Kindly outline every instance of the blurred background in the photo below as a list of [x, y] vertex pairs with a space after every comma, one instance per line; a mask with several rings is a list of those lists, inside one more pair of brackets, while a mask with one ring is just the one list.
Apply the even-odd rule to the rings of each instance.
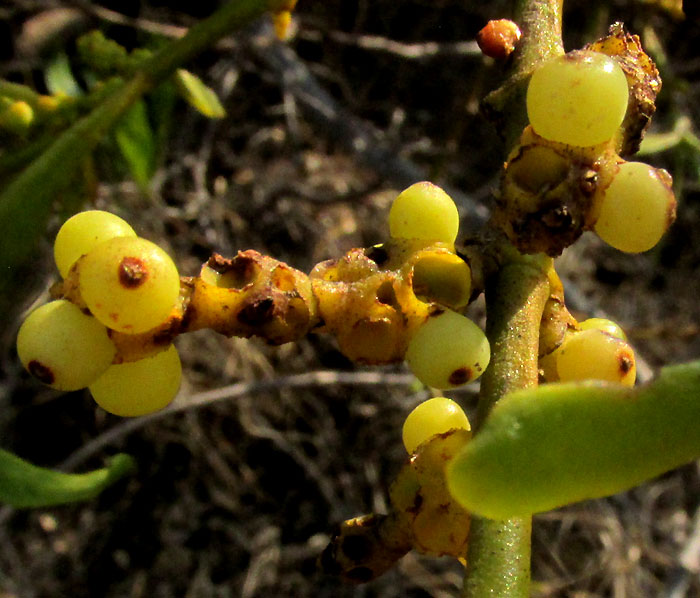
[[[0, 445], [37, 464], [80, 471], [101, 466], [109, 455], [126, 451], [138, 460], [138, 471], [91, 502], [29, 511], [0, 510], [0, 598], [161, 598], [366, 597], [443, 598], [459, 596], [463, 568], [457, 561], [410, 554], [393, 570], [365, 586], [351, 587], [317, 573], [315, 562], [336, 522], [364, 513], [387, 511], [389, 485], [406, 458], [400, 436], [403, 419], [427, 395], [401, 365], [369, 369], [350, 364], [327, 337], [313, 336], [295, 344], [272, 348], [257, 340], [229, 339], [204, 331], [177, 338], [186, 376], [178, 401], [191, 406], [177, 414], [126, 424], [96, 407], [86, 392], [59, 394], [27, 378], [12, 347], [21, 314], [56, 281], [50, 246], [65, 213], [58, 207], [35, 258], [32, 275], [18, 285], [0, 325]], [[308, 273], [315, 263], [386, 239], [388, 206], [399, 190], [425, 178], [447, 187], [460, 205], [465, 233], [485, 220], [505, 153], [497, 129], [479, 113], [480, 100], [500, 83], [504, 66], [480, 55], [474, 37], [489, 19], [511, 16], [511, 2], [456, 0], [300, 0], [286, 45], [276, 41], [267, 18], [219, 43], [187, 67], [217, 91], [228, 115], [211, 121], [180, 100], [164, 104], [148, 99], [148, 121], [152, 126], [150, 169], [139, 173], [111, 139], [95, 154], [96, 185], [89, 205], [124, 216], [140, 235], [159, 243], [174, 257], [182, 275], [195, 275], [213, 251], [231, 257], [240, 249], [257, 249]], [[679, 204], [677, 221], [659, 247], [642, 255], [622, 255], [588, 233], [557, 261], [571, 308], [578, 316], [608, 316], [623, 325], [641, 360], [640, 377], [649, 378], [662, 366], [700, 357], [700, 289], [700, 19], [695, 1], [686, 2], [686, 19], [675, 0], [565, 0], [564, 34], [567, 51], [602, 36], [612, 22], [622, 20], [658, 63], [664, 81], [644, 160], [673, 173]], [[628, 493], [536, 516], [533, 539], [533, 595], [561, 597], [700, 597], [700, 470], [692, 463]], [[58, 85], [88, 86], [77, 59], [76, 38], [96, 27], [126, 48], [156, 48], [217, 8], [219, 1], [111, 0], [4, 0], [0, 6], [0, 76], [45, 92]], [[479, 384], [448, 394], [472, 413]], [[484, 307], [477, 301], [470, 314], [480, 318]], [[210, 390], [220, 398], [201, 407]], [[319, 370], [335, 374], [298, 377]]]

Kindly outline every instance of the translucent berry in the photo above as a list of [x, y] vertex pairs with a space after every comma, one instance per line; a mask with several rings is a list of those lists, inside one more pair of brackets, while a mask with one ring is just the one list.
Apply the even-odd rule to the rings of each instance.
[[605, 242], [619, 250], [632, 253], [647, 251], [655, 246], [675, 219], [676, 202], [667, 173], [640, 162], [623, 162], [620, 166], [610, 185], [603, 192], [598, 219], [595, 224], [595, 231]]
[[630, 386], [634, 385], [636, 374], [635, 357], [632, 348], [625, 342], [599, 329], [589, 329], [573, 334], [567, 338], [557, 355], [557, 371], [561, 382], [588, 380], [598, 380], [616, 382]]
[[390, 233], [393, 238], [423, 239], [453, 244], [457, 236], [459, 225], [459, 216], [457, 208], [454, 202], [446, 192], [439, 187], [429, 182], [419, 182], [406, 189], [394, 200], [389, 213], [389, 223]]
[[111, 213], [98, 210], [90, 210], [77, 213], [66, 221], [59, 230], [54, 245], [54, 257], [61, 276], [65, 278], [76, 260], [102, 242], [115, 237], [135, 237], [136, 233], [126, 221]]
[[403, 426], [402, 437], [405, 448], [409, 454], [413, 454], [418, 446], [433, 436], [454, 429], [472, 430], [466, 415], [460, 406], [454, 401], [445, 397], [436, 397], [419, 404], [407, 417]]
[[547, 139], [575, 146], [591, 146], [607, 141], [613, 137], [623, 121], [627, 109], [629, 92], [626, 77], [620, 66], [611, 58], [601, 53], [589, 51], [575, 51], [548, 61], [533, 73], [528, 87], [526, 100], [529, 119], [536, 133]]
[[598, 329], [610, 335], [623, 341], [627, 341], [627, 336], [621, 327], [616, 323], [611, 320], [604, 318], [590, 318], [579, 323], [580, 330]]
[[116, 351], [114, 344], [110, 341], [106, 327], [92, 317], [83, 313], [77, 306], [66, 300], [56, 300], [41, 306], [29, 314], [21, 326], [17, 338], [17, 349], [18, 355], [25, 368], [41, 382], [59, 390], [70, 391], [86, 387], [101, 375], [111, 364]]
[[148, 358], [136, 361], [112, 365], [94, 382], [89, 387], [92, 396], [101, 407], [112, 414], [128, 417], [145, 415], [162, 409], [172, 401], [177, 393], [181, 380], [181, 362], [176, 348], [171, 345], [168, 349]]
[[176, 266], [166, 252], [152, 242], [136, 237], [118, 237], [101, 243], [86, 255], [79, 264], [79, 286], [81, 295], [93, 315], [109, 328], [127, 333], [137, 333], [144, 332], [162, 323], [171, 312], [179, 295], [180, 283]]
[[411, 370], [425, 385], [440, 389], [447, 389], [460, 386], [479, 377], [487, 367], [490, 359], [490, 348], [488, 340], [482, 330], [473, 322], [461, 314], [448, 310], [432, 316], [420, 326], [409, 343], [406, 355], [406, 359]]

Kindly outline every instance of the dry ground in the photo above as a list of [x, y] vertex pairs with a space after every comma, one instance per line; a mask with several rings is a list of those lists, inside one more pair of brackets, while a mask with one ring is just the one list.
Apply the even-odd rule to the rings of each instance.
[[[406, 372], [402, 367], [379, 369], [389, 383], [368, 384], [326, 338], [315, 337], [280, 348], [200, 332], [178, 340], [186, 374], [181, 401], [240, 381], [251, 386], [234, 397], [154, 421], [124, 433], [94, 453], [82, 467], [100, 465], [106, 456], [122, 450], [138, 458], [139, 472], [87, 504], [0, 514], [0, 598], [80, 598], [451, 597], [458, 596], [462, 566], [451, 560], [408, 555], [396, 570], [365, 586], [347, 587], [316, 573], [315, 561], [334, 522], [362, 513], [386, 509], [388, 485], [404, 460], [399, 428], [407, 412], [427, 394], [403, 379], [389, 379], [388, 374]], [[386, 235], [385, 218], [390, 199], [409, 181], [427, 177], [459, 190], [467, 227], [488, 204], [504, 153], [495, 130], [478, 113], [479, 98], [496, 85], [501, 69], [474, 52], [473, 37], [488, 18], [508, 16], [508, 3], [459, 0], [301, 0], [289, 52], [265, 43], [270, 34], [259, 25], [201, 57], [192, 68], [219, 91], [229, 115], [222, 121], [208, 121], [184, 106], [178, 107], [162, 164], [147, 195], [106, 166], [96, 205], [125, 215], [141, 235], [159, 242], [174, 255], [182, 274], [194, 274], [213, 250], [231, 256], [239, 249], [255, 248], [305, 270], [352, 247], [380, 242]], [[534, 596], [632, 598], [649, 596], [700, 597], [700, 471], [694, 463], [628, 493], [537, 516], [533, 542]], [[640, 256], [622, 256], [588, 235], [560, 259], [560, 270], [570, 283], [570, 300], [580, 312], [603, 313], [622, 323], [650, 369], [699, 357], [700, 191], [697, 154], [682, 146], [645, 159], [671, 170], [681, 190], [678, 222], [660, 248]], [[0, 444], [41, 465], [56, 466], [121, 422], [95, 408], [86, 393], [59, 394], [39, 387], [21, 372], [10, 344], [0, 353]], [[567, 2], [565, 21], [567, 49], [600, 36], [611, 22], [619, 19], [663, 50], [665, 84], [655, 131], [668, 131], [681, 115], [700, 123], [700, 22], [676, 20], [660, 8], [632, 0]], [[82, 6], [105, 31], [129, 46], [143, 40], [148, 22], [184, 26], [214, 9], [214, 0], [194, 3], [114, 1], [105, 4], [140, 20], [124, 26], [82, 1], [12, 0], [0, 6], [2, 72], [19, 80], [40, 80], [41, 58], [18, 58], [16, 45], [26, 20], [51, 7]], [[343, 379], [292, 386], [285, 377], [317, 370], [340, 371]], [[25, 304], [51, 283], [51, 273], [18, 291], [17, 304]], [[474, 388], [452, 395], [473, 410]], [[0, 324], [8, 339], [19, 324], [13, 319]], [[356, 137], [371, 141], [371, 153], [351, 141]], [[56, 219], [43, 248], [47, 263]]]

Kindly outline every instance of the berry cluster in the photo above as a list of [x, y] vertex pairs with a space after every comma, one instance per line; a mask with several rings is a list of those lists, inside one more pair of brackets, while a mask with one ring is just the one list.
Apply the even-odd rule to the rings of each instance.
[[452, 400], [442, 397], [437, 397], [424, 402], [410, 413], [403, 427], [403, 439], [410, 458], [400, 471], [390, 488], [391, 511], [386, 515], [371, 514], [347, 520], [338, 527], [320, 558], [320, 564], [327, 573], [339, 576], [352, 583], [363, 583], [380, 575], [411, 549], [434, 556], [448, 555], [464, 560], [466, 556], [470, 514], [456, 502], [449, 492], [446, 484], [445, 469], [451, 461], [471, 439], [471, 427], [462, 409]]
[[602, 318], [591, 318], [578, 322], [565, 307], [563, 286], [553, 267], [549, 273], [550, 296], [546, 302], [540, 327], [539, 364], [541, 378], [543, 382], [596, 380], [619, 383], [628, 386], [634, 386], [636, 375], [635, 354], [620, 326], [610, 320]]
[[474, 295], [474, 273], [465, 259], [455, 252], [454, 245], [460, 224], [456, 204], [442, 189], [428, 182], [421, 182], [413, 185], [398, 195], [392, 204], [389, 215], [390, 242], [364, 250], [353, 250], [340, 259], [320, 263], [310, 274], [325, 330], [336, 334], [342, 351], [356, 361], [375, 363], [388, 363], [405, 358], [414, 374], [426, 385], [441, 389], [457, 387], [477, 378], [487, 367], [490, 357], [489, 341], [479, 327], [460, 313]]
[[443, 190], [429, 183], [417, 183], [396, 197], [389, 214], [390, 241], [384, 245], [352, 250], [341, 259], [318, 263], [309, 276], [254, 251], [241, 252], [232, 260], [215, 255], [202, 267], [199, 277], [181, 279], [171, 258], [158, 246], [138, 236], [124, 220], [104, 211], [85, 211], [69, 219], [60, 229], [54, 245], [55, 262], [64, 281], [54, 286], [56, 300], [32, 312], [20, 329], [17, 343], [19, 356], [26, 368], [43, 382], [61, 391], [88, 387], [96, 401], [109, 412], [125, 416], [143, 415], [167, 405], [178, 390], [181, 366], [171, 340], [180, 333], [208, 327], [229, 336], [259, 335], [275, 345], [295, 340], [314, 330], [334, 333], [343, 352], [353, 360], [366, 363], [388, 363], [406, 359], [418, 378], [437, 389], [457, 387], [478, 377], [489, 363], [489, 343], [479, 327], [457, 311], [467, 305], [474, 293], [473, 274], [468, 262], [453, 249], [459, 225], [457, 207]]
[[[593, 230], [610, 245], [627, 252], [646, 251], [655, 245], [673, 220], [676, 207], [668, 174], [642, 163], [625, 161], [620, 154], [632, 153], [653, 111], [653, 99], [660, 85], [655, 67], [641, 49], [637, 38], [614, 26], [609, 38], [546, 63], [531, 77], [527, 95], [527, 107], [530, 123], [507, 162], [492, 223], [522, 252], [558, 255], [586, 230]], [[446, 468], [472, 438], [469, 423], [459, 405], [442, 396], [420, 404], [405, 420], [402, 439], [411, 457], [390, 488], [391, 510], [387, 515], [374, 514], [348, 520], [338, 528], [320, 561], [325, 570], [352, 582], [368, 581], [383, 572], [412, 547], [424, 553], [464, 558], [471, 516], [455, 500], [446, 483]], [[542, 382], [599, 381], [633, 387], [636, 375], [635, 356], [620, 326], [609, 320], [594, 317], [578, 322], [565, 307], [563, 286], [552, 265], [548, 274], [550, 294], [542, 314], [539, 339], [539, 367]], [[444, 380], [455, 373], [453, 359], [467, 354], [475, 361], [488, 361], [489, 345], [480, 329], [456, 311], [445, 310], [446, 301], [440, 301], [440, 311], [412, 330], [405, 356], [410, 367], [424, 383], [439, 388], [450, 388]], [[392, 205], [390, 224], [392, 238], [423, 238], [453, 243], [456, 233], [451, 207], [437, 191], [429, 209], [425, 205], [428, 187], [406, 190]], [[486, 252], [481, 257], [482, 278], [490, 276], [491, 268]]]
[[[162, 408], [174, 397], [180, 381], [180, 364], [171, 340], [180, 333], [208, 327], [229, 336], [259, 335], [275, 345], [295, 340], [312, 331], [333, 333], [342, 352], [354, 361], [375, 364], [406, 360], [413, 373], [426, 385], [440, 389], [456, 388], [481, 376], [490, 361], [490, 345], [482, 330], [460, 312], [480, 291], [483, 263], [454, 251], [460, 221], [455, 203], [441, 188], [423, 181], [408, 188], [394, 199], [389, 215], [390, 241], [367, 249], [353, 249], [340, 259], [319, 263], [308, 276], [278, 261], [248, 250], [229, 260], [215, 255], [203, 266], [199, 277], [181, 279], [170, 257], [156, 245], [139, 237], [124, 220], [102, 211], [85, 211], [68, 220], [58, 233], [54, 247], [55, 262], [64, 280], [55, 289], [57, 300], [32, 312], [19, 331], [18, 352], [26, 368], [42, 381], [62, 391], [88, 387], [99, 404], [112, 413], [128, 416], [141, 415]], [[564, 306], [561, 284], [552, 269], [552, 294], [543, 318], [539, 361], [545, 381], [599, 379], [634, 384], [634, 352], [619, 333], [575, 322]]]
[[180, 290], [179, 274], [171, 258], [158, 246], [137, 236], [129, 224], [109, 212], [87, 211], [73, 216], [60, 229], [54, 245], [54, 257], [59, 271], [66, 280], [73, 275], [77, 281], [77, 302], [57, 298], [31, 312], [20, 328], [17, 340], [17, 352], [24, 366], [41, 381], [56, 389], [67, 391], [87, 387], [98, 404], [111, 413], [124, 416], [143, 415], [162, 408], [173, 399], [180, 385], [181, 369], [179, 357], [174, 346], [166, 343], [143, 359], [124, 362], [112, 339], [116, 334], [135, 335], [153, 329], [167, 319], [177, 304]]
[[555, 257], [586, 230], [594, 230], [607, 244], [626, 252], [644, 252], [656, 245], [675, 218], [676, 204], [668, 172], [640, 162], [627, 161], [621, 156], [635, 151], [654, 109], [653, 101], [661, 86], [655, 66], [642, 50], [638, 39], [617, 26], [612, 28], [611, 35], [581, 50], [576, 50], [547, 62], [533, 73], [528, 86], [526, 102], [530, 123], [507, 162], [495, 219], [514, 244], [523, 252], [544, 252]]
[[[479, 377], [490, 363], [490, 344], [483, 331], [462, 313], [501, 265], [504, 236], [521, 252], [557, 256], [586, 230], [593, 230], [607, 243], [626, 252], [644, 252], [656, 244], [675, 217], [675, 201], [667, 172], [620, 157], [633, 152], [651, 115], [660, 83], [655, 68], [635, 38], [618, 27], [605, 39], [546, 63], [532, 74], [527, 93], [529, 123], [507, 161], [490, 228], [460, 253], [454, 248], [460, 225], [458, 208], [446, 192], [429, 182], [415, 183], [393, 200], [388, 219], [389, 241], [366, 249], [353, 249], [340, 258], [321, 262], [307, 275], [257, 251], [242, 251], [230, 260], [214, 254], [202, 267], [199, 276], [181, 278], [172, 260], [161, 248], [138, 236], [126, 222], [104, 211], [81, 212], [64, 223], [53, 246], [56, 264], [64, 280], [53, 288], [55, 300], [34, 310], [21, 325], [16, 347], [23, 365], [42, 382], [62, 391], [88, 387], [99, 406], [119, 416], [140, 416], [162, 408], [173, 399], [180, 385], [181, 364], [172, 340], [180, 333], [208, 328], [229, 336], [261, 336], [272, 344], [288, 343], [314, 331], [334, 334], [341, 351], [353, 361], [374, 365], [404, 360], [421, 383], [440, 390], [458, 387]], [[471, 516], [450, 494], [445, 471], [472, 438], [468, 417], [454, 401], [439, 396], [422, 403], [408, 415], [403, 427], [403, 440], [409, 457], [390, 489], [391, 512], [354, 518], [342, 523], [320, 560], [325, 570], [352, 582], [365, 582], [382, 573], [409, 550], [465, 559]], [[538, 357], [542, 382], [597, 380], [633, 386], [636, 374], [634, 353], [619, 325], [596, 317], [579, 322], [566, 309], [563, 286], [552, 266], [549, 275], [549, 295], [541, 318]], [[285, 33], [295, 0], [289, 0], [274, 17], [279, 34]]]

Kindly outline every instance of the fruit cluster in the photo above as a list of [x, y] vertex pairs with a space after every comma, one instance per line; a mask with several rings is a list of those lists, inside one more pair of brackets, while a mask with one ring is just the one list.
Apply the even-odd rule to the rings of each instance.
[[181, 365], [177, 351], [171, 343], [165, 343], [144, 359], [123, 362], [112, 339], [116, 334], [133, 335], [152, 329], [166, 320], [175, 307], [179, 297], [180, 281], [177, 269], [170, 257], [158, 246], [137, 236], [129, 224], [111, 213], [87, 210], [72, 217], [60, 229], [54, 245], [54, 256], [59, 272], [67, 281], [72, 275], [77, 282], [79, 301], [75, 303], [63, 298], [52, 301], [31, 312], [20, 328], [17, 339], [17, 352], [24, 366], [41, 381], [56, 389], [67, 391], [88, 387], [96, 402], [109, 412], [124, 416], [142, 415], [164, 407], [173, 399], [180, 385]]
[[420, 182], [406, 189], [394, 200], [389, 213], [390, 242], [364, 250], [353, 250], [340, 259], [319, 263], [310, 274], [324, 330], [336, 335], [342, 352], [358, 362], [389, 363], [405, 358], [414, 374], [426, 385], [441, 389], [457, 387], [477, 378], [487, 367], [490, 356], [489, 342], [480, 328], [460, 312], [478, 292], [477, 276], [464, 257], [455, 252], [454, 246], [459, 226], [459, 215], [453, 200], [440, 188], [428, 182]]
[[410, 456], [390, 488], [391, 511], [386, 515], [370, 514], [348, 520], [341, 524], [332, 535], [331, 541], [320, 557], [320, 564], [325, 572], [341, 577], [350, 583], [364, 583], [382, 574], [411, 549], [434, 556], [448, 555], [465, 561], [471, 516], [451, 496], [446, 486], [445, 468], [471, 439], [471, 427], [465, 414], [455, 402], [444, 397], [437, 397], [424, 402], [410, 413], [403, 427], [404, 444]]
[[158, 246], [138, 236], [124, 220], [104, 211], [87, 211], [70, 218], [59, 231], [54, 247], [55, 262], [64, 280], [53, 287], [54, 301], [30, 313], [18, 335], [18, 353], [25, 367], [42, 381], [61, 391], [88, 387], [98, 403], [112, 413], [128, 416], [141, 415], [163, 407], [174, 397], [180, 381], [180, 364], [171, 342], [179, 333], [210, 328], [228, 336], [261, 336], [274, 345], [297, 340], [311, 331], [335, 334], [341, 350], [353, 361], [373, 364], [395, 362], [405, 358], [417, 377], [428, 386], [444, 389], [459, 386], [477, 378], [487, 367], [490, 356], [488, 341], [479, 327], [459, 312], [476, 293], [475, 276], [466, 259], [453, 249], [459, 225], [457, 206], [443, 190], [430, 183], [417, 183], [396, 197], [389, 214], [390, 242], [367, 249], [353, 249], [340, 259], [318, 263], [309, 276], [250, 249], [229, 260], [215, 254], [203, 266], [198, 277], [180, 277], [170, 257]]
[[[660, 85], [655, 67], [642, 51], [637, 38], [615, 26], [607, 39], [544, 64], [531, 78], [527, 95], [527, 108], [530, 121], [506, 164], [493, 222], [521, 252], [558, 255], [586, 230], [595, 230], [602, 239], [622, 251], [641, 252], [654, 246], [674, 219], [675, 205], [669, 174], [641, 163], [625, 161], [620, 155], [634, 152], [654, 108], [654, 97]], [[321, 558], [322, 568], [350, 582], [365, 582], [379, 575], [410, 549], [436, 555], [466, 556], [470, 516], [449, 493], [445, 470], [471, 439], [470, 424], [461, 409], [452, 400], [439, 396], [420, 405], [405, 420], [402, 439], [411, 457], [390, 488], [391, 510], [387, 515], [372, 514], [348, 520], [337, 529]], [[541, 382], [597, 380], [633, 387], [636, 375], [635, 356], [620, 326], [609, 320], [594, 317], [578, 322], [566, 308], [563, 286], [552, 265], [548, 274], [550, 294], [542, 314], [539, 339], [539, 363]], [[429, 385], [444, 389], [444, 371], [433, 379], [431, 370], [437, 367], [427, 356], [440, 356], [436, 362], [449, 363], [455, 348], [442, 349], [456, 335], [475, 353], [481, 346], [488, 357], [488, 345], [480, 346], [481, 331], [462, 324], [460, 313], [447, 311], [425, 321], [411, 334], [405, 357], [416, 375]], [[421, 207], [414, 227], [401, 228], [396, 222], [408, 201], [394, 203], [390, 220], [392, 237], [414, 238], [437, 222], [424, 223], [428, 212]], [[452, 242], [455, 237], [432, 228], [428, 238]], [[492, 266], [483, 254], [481, 278], [490, 276]], [[431, 364], [425, 372], [421, 370], [422, 358]]]
[[[391, 508], [388, 514], [371, 514], [353, 518], [340, 524], [332, 534], [330, 542], [318, 560], [324, 572], [340, 577], [350, 583], [364, 583], [382, 574], [411, 549], [434, 556], [452, 556], [465, 562], [471, 515], [456, 500], [448, 487], [446, 471], [456, 456], [462, 452], [472, 436], [469, 420], [459, 405], [447, 397], [435, 397], [420, 404], [406, 417], [402, 432], [403, 443], [410, 457], [393, 482], [389, 492]], [[610, 320], [592, 318], [579, 323], [570, 315], [563, 302], [563, 288], [553, 268], [550, 273], [551, 295], [543, 316], [541, 331], [541, 352], [540, 363], [543, 381], [603, 380], [630, 386], [634, 384], [635, 374], [634, 354], [621, 328]]]
[[590, 318], [579, 322], [570, 314], [565, 305], [563, 285], [553, 268], [549, 272], [550, 295], [544, 309], [540, 328], [539, 349], [539, 365], [542, 382], [596, 380], [619, 383], [628, 386], [634, 386], [636, 375], [635, 354], [620, 326], [610, 320], [602, 318]]
[[639, 162], [626, 161], [622, 156], [634, 152], [654, 110], [654, 99], [660, 88], [659, 72], [641, 48], [638, 37], [628, 34], [617, 24], [608, 37], [545, 63], [532, 74], [527, 91], [527, 111], [530, 122], [506, 164], [495, 220], [517, 247], [526, 253], [543, 252], [555, 256], [587, 230], [594, 230], [607, 244], [626, 252], [643, 252], [655, 246], [675, 218], [676, 203], [667, 171]]

